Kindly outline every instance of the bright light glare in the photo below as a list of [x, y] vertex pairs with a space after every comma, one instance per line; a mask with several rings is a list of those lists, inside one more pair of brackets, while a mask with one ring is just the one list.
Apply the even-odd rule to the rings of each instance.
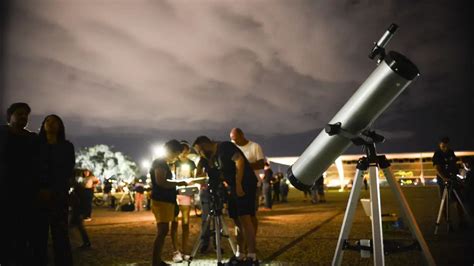
[[162, 158], [166, 156], [166, 150], [163, 145], [155, 145], [152, 149], [153, 153], [153, 157], [156, 158]]
[[142, 160], [141, 164], [142, 168], [147, 169], [149, 169], [151, 166], [151, 164], [149, 160]]

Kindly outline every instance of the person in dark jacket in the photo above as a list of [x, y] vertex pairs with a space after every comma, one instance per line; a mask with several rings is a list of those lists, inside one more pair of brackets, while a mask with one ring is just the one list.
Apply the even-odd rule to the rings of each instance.
[[265, 162], [264, 173], [263, 183], [262, 188], [264, 199], [264, 206], [263, 210], [271, 210], [272, 208], [273, 203], [272, 194], [272, 186], [273, 172], [268, 162]]
[[48, 265], [47, 252], [49, 232], [51, 232], [53, 242], [54, 258], [55, 265], [72, 265], [72, 260], [71, 247], [68, 232], [68, 192], [72, 183], [75, 163], [74, 145], [65, 138], [65, 127], [60, 117], [56, 115], [48, 115], [42, 123], [39, 135], [40, 158], [39, 199], [40, 209], [39, 216], [37, 220], [37, 230], [39, 258], [37, 265]]
[[[29, 131], [26, 128], [31, 110], [28, 104], [19, 102], [11, 105], [6, 112], [8, 125], [0, 125], [0, 200], [3, 204], [2, 209], [3, 224], [0, 228], [0, 240], [2, 247], [0, 250], [0, 265], [34, 265], [34, 260], [32, 254], [34, 253], [33, 246], [34, 220], [31, 216], [36, 214], [35, 196], [37, 195], [38, 187], [38, 171], [38, 138], [36, 134]], [[13, 199], [15, 199], [15, 204], [8, 204]]]

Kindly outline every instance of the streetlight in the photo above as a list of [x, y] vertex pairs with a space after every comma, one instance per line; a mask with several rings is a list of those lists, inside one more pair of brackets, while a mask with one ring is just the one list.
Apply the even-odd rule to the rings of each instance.
[[141, 164], [142, 168], [145, 168], [143, 169], [148, 170], [151, 166], [151, 162], [148, 160], [142, 160]]

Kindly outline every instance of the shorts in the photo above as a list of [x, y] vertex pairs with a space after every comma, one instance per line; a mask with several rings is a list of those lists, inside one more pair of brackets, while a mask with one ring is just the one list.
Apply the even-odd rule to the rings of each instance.
[[[179, 205], [179, 210], [181, 213], [182, 224], [189, 224], [190, 208], [190, 206], [188, 205]], [[173, 221], [176, 222], [178, 222], [179, 218], [179, 212], [178, 215], [175, 216]]]
[[244, 190], [245, 194], [243, 197], [238, 197], [235, 192], [231, 192], [228, 201], [228, 209], [229, 217], [233, 219], [246, 215], [255, 216], [256, 212], [256, 186], [255, 189]]
[[171, 203], [167, 202], [152, 200], [151, 205], [151, 210], [155, 217], [156, 222], [159, 223], [164, 223], [171, 222], [174, 220], [175, 214], [175, 203]]
[[191, 205], [191, 196], [185, 195], [177, 195], [178, 206], [179, 205], [189, 205], [187, 206]]

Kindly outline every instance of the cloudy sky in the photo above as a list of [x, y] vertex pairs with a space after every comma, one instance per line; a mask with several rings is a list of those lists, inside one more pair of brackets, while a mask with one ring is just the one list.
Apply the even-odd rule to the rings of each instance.
[[1, 42], [3, 46], [2, 69], [3, 79], [1, 109], [16, 101], [26, 101], [32, 106], [33, 114], [29, 129], [36, 130], [45, 114], [56, 113], [64, 118], [69, 138], [79, 147], [99, 143], [111, 144], [138, 159], [148, 152], [151, 144], [173, 137], [191, 140], [198, 135], [208, 134], [217, 139], [227, 139], [229, 130], [235, 126], [242, 127], [252, 139], [261, 142], [269, 155], [298, 155], [368, 76], [376, 65], [366, 57], [373, 44], [393, 21], [401, 27], [388, 48], [406, 54], [419, 68], [422, 76], [377, 120], [376, 125], [390, 140], [380, 148], [385, 151], [430, 151], [440, 136], [450, 135], [457, 150], [474, 149], [472, 109], [474, 103], [472, 89], [473, 60], [469, 1], [414, 1], [410, 0], [382, 1], [367, 0], [335, 1], [278, 1], [274, 0], [210, 1], [189, 0], [185, 1], [104, 0], [70, 1], [37, 0], [33, 1], [11, 1], [4, 17]]

